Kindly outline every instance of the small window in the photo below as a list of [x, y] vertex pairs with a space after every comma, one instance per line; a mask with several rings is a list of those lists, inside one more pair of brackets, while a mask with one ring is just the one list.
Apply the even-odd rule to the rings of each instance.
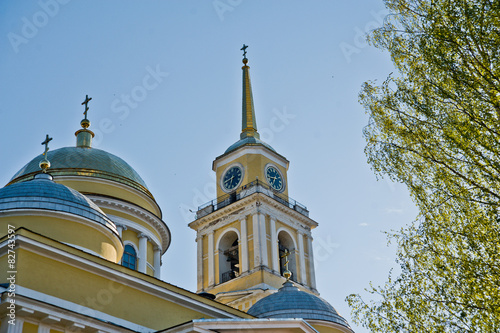
[[137, 268], [137, 254], [134, 248], [130, 245], [126, 245], [125, 247], [123, 256], [122, 261], [122, 265], [131, 269], [136, 270]]

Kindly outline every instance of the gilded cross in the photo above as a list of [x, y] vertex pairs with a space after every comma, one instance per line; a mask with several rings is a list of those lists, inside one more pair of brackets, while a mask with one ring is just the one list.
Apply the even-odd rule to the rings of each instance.
[[243, 44], [243, 47], [239, 50], [243, 50], [244, 51], [243, 55], [245, 59], [246, 57], [246, 52], [247, 54], [246, 50], [248, 47], [248, 45]]
[[88, 102], [93, 99], [91, 98], [89, 98], [87, 94], [85, 101], [80, 105], [85, 105], [85, 112], [84, 110], [85, 119], [87, 119], [87, 113], [89, 109], [88, 106]]
[[44, 156], [45, 154], [45, 160], [47, 157], [46, 155], [49, 149], [48, 144], [53, 138], [50, 138], [48, 134], [46, 135], [46, 139], [40, 144], [45, 145], [45, 150], [43, 154]]
[[290, 253], [287, 248], [286, 250], [285, 248], [284, 255], [280, 257], [283, 258], [285, 258], [286, 262], [285, 263], [285, 270], [283, 273], [283, 275], [286, 279], [286, 281], [290, 281], [289, 280], [292, 275], [292, 271], [291, 273], [288, 268], [288, 264], [289, 262], [288, 257], [290, 254]]
[[285, 270], [288, 270], [288, 266], [289, 262], [288, 257], [290, 254], [290, 253], [287, 248], [286, 250], [285, 248], [284, 255], [281, 256], [281, 258], [285, 258]]

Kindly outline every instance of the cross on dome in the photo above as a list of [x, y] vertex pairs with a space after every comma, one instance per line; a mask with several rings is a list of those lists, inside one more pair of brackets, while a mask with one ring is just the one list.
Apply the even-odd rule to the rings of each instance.
[[45, 150], [43, 154], [45, 157], [46, 160], [46, 154], [49, 150], [48, 143], [54, 138], [50, 138], [48, 134], [47, 133], [45, 140], [40, 144], [45, 145]]
[[54, 138], [50, 138], [48, 134], [47, 133], [45, 140], [40, 144], [45, 145], [44, 154], [43, 152], [44, 158], [43, 160], [39, 162], [39, 166], [42, 170], [43, 173], [46, 173], [48, 168], [50, 167], [50, 162], [48, 161], [47, 154], [49, 150], [48, 143]]

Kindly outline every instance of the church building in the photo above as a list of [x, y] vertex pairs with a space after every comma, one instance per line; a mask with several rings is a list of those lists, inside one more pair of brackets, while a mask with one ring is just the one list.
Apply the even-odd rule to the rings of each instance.
[[161, 275], [162, 255], [168, 250], [172, 236], [159, 205], [141, 177], [128, 163], [111, 153], [92, 147], [93, 134], [88, 116], [90, 97], [84, 99], [84, 118], [75, 134], [76, 146], [50, 149], [51, 139], [48, 134], [42, 144], [45, 150], [22, 167], [0, 192], [0, 333], [50, 333], [73, 332], [105, 333], [124, 332], [310, 332], [353, 333], [348, 323], [326, 300], [319, 297], [315, 279], [312, 229], [318, 226], [305, 206], [289, 197], [287, 172], [290, 162], [272, 147], [260, 139], [253, 101], [248, 61], [244, 44], [243, 65], [242, 130], [239, 139], [213, 161], [212, 168], [217, 178], [217, 198], [198, 208], [196, 219], [187, 225], [196, 232], [197, 262], [197, 286], [194, 292], [163, 282]]

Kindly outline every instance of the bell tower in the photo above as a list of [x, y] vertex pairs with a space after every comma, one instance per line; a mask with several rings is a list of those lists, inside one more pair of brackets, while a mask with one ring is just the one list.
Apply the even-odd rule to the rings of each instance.
[[198, 208], [195, 220], [188, 225], [197, 232], [197, 291], [214, 294], [217, 300], [244, 311], [248, 310], [256, 301], [276, 291], [286, 281], [282, 274], [285, 269], [285, 261], [289, 261], [288, 268], [292, 274], [290, 279], [302, 290], [316, 294], [315, 276], [311, 230], [319, 224], [309, 218], [309, 213], [306, 207], [289, 197], [287, 172], [289, 165], [289, 161], [260, 139], [255, 114], [246, 48], [244, 44], [243, 64], [242, 127], [240, 139], [214, 160], [212, 167], [217, 179], [217, 198]]

